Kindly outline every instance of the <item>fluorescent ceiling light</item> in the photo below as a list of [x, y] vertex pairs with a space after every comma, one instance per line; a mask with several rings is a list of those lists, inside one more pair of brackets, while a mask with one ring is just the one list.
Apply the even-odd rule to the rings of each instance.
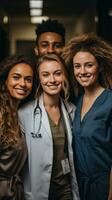
[[41, 16], [42, 14], [42, 9], [30, 9], [30, 15], [33, 16]]
[[8, 23], [8, 16], [4, 16], [3, 19], [3, 23], [6, 24]]
[[95, 15], [94, 20], [97, 24], [99, 20], [98, 16], [97, 15], [96, 17]]
[[111, 8], [108, 12], [108, 14], [111, 18], [112, 16], [112, 10]]
[[43, 1], [41, 0], [36, 0], [38, 1], [32, 0], [30, 0], [29, 3], [30, 8], [42, 8], [43, 6]]
[[37, 17], [31, 17], [31, 23], [41, 23], [43, 19], [44, 20], [47, 20], [48, 18], [48, 16], [39, 16]]

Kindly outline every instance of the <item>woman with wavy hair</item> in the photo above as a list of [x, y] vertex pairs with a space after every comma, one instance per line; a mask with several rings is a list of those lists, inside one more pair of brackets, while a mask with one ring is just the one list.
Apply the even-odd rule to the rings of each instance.
[[[73, 155], [71, 143], [72, 141], [71, 129], [70, 116], [72, 117], [74, 110], [74, 106], [67, 102], [69, 95], [69, 87], [65, 65], [64, 61], [58, 55], [54, 54], [47, 54], [39, 58], [37, 66], [37, 72], [39, 83], [37, 91], [37, 96], [35, 100], [29, 103], [23, 107], [19, 110], [19, 114], [21, 121], [21, 127], [26, 136], [27, 143], [28, 147], [29, 157], [29, 178], [28, 185], [30, 182], [30, 187], [25, 187], [27, 188], [26, 192], [30, 196], [32, 200], [60, 200], [64, 199], [69, 200], [79, 200], [79, 197], [77, 184], [73, 162]], [[28, 178], [28, 174], [26, 174], [27, 180]]]
[[111, 172], [112, 164], [112, 46], [105, 41], [94, 33], [87, 33], [73, 38], [69, 43], [64, 50], [63, 55], [65, 61], [68, 65], [68, 69], [71, 75], [72, 84], [77, 98], [77, 107], [73, 124], [73, 142], [74, 160], [76, 168], [78, 182], [80, 195], [82, 200], [112, 200], [112, 170]]
[[29, 59], [23, 56], [11, 56], [3, 60], [0, 64], [0, 200], [25, 200], [24, 192], [24, 188], [21, 177], [21, 173], [22, 169], [25, 164], [27, 157], [27, 150], [24, 136], [20, 129], [17, 111], [19, 106], [22, 101], [25, 101], [34, 96], [32, 90], [34, 86], [33, 84], [34, 80], [34, 70], [33, 66], [29, 60]]

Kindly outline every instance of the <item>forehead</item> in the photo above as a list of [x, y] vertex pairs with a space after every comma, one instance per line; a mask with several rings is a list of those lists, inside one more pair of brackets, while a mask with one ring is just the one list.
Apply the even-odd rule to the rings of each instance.
[[21, 63], [14, 65], [14, 66], [9, 72], [9, 74], [15, 73], [24, 74], [28, 74], [32, 75], [33, 73], [33, 71], [30, 65], [25, 63]]
[[64, 67], [63, 66], [60, 62], [52, 60], [50, 61], [45, 61], [40, 64], [39, 69], [41, 71], [48, 71], [53, 70], [51, 71], [60, 70]]
[[84, 60], [82, 59], [88, 59], [95, 60], [96, 59], [94, 55], [92, 53], [83, 51], [80, 51], [78, 52], [74, 55], [73, 60], [80, 59]]
[[62, 42], [62, 36], [60, 34], [53, 32], [44, 32], [46, 33], [42, 33], [39, 38], [39, 42], [45, 41], [50, 42]]

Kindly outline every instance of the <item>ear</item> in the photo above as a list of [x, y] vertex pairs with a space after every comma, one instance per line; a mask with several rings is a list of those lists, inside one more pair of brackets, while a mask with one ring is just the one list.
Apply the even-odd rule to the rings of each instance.
[[39, 56], [37, 55], [39, 55], [38, 50], [38, 48], [36, 46], [34, 49], [35, 55]]

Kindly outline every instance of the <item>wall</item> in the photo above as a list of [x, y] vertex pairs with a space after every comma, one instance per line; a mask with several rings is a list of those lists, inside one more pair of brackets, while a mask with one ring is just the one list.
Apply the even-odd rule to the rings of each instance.
[[[66, 42], [68, 42], [72, 37], [82, 33], [87, 32], [93, 31], [96, 32], [96, 25], [94, 19], [95, 14], [95, 10], [89, 10], [91, 11], [86, 10], [85, 12], [80, 15], [75, 15], [70, 17], [66, 17], [66, 16], [62, 18], [63, 17], [58, 17], [58, 20], [65, 26], [66, 30]], [[16, 41], [19, 40], [34, 40], [35, 42], [35, 29], [36, 25], [34, 24], [30, 24], [24, 21], [22, 22], [21, 20], [21, 24], [19, 21], [18, 23], [12, 22], [10, 26], [9, 34], [10, 42], [10, 53], [12, 54], [16, 53]], [[53, 16], [53, 18], [57, 19], [56, 16]]]

